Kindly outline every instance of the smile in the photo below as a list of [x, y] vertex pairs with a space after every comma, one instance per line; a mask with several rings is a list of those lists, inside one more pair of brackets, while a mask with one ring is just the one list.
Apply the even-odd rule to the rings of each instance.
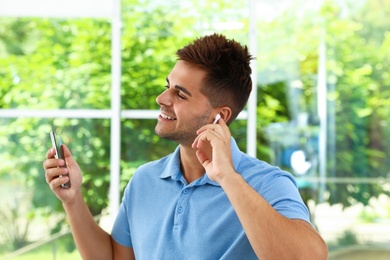
[[165, 119], [170, 120], [176, 120], [176, 118], [171, 117], [162, 113], [160, 113], [160, 116]]

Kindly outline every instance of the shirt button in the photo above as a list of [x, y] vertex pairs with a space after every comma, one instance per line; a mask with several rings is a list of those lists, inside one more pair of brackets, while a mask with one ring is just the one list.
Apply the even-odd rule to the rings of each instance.
[[182, 213], [183, 212], [183, 208], [181, 207], [178, 208], [178, 213]]
[[189, 193], [188, 192], [188, 189], [184, 189], [183, 192], [185, 194]]

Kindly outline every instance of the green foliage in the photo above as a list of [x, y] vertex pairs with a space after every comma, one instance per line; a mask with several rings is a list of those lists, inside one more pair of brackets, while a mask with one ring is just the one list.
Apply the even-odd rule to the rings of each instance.
[[[316, 127], [318, 123], [317, 112], [317, 94], [318, 48], [321, 32], [325, 32], [325, 38], [327, 51], [328, 89], [327, 103], [328, 109], [328, 121], [329, 133], [335, 132], [334, 140], [328, 135], [328, 177], [370, 178], [375, 177], [388, 178], [390, 173], [389, 125], [390, 111], [389, 107], [390, 93], [389, 73], [385, 70], [389, 65], [389, 39], [390, 25], [382, 19], [390, 8], [390, 4], [375, 0], [367, 1], [366, 6], [349, 6], [348, 10], [342, 10], [337, 1], [328, 0], [317, 12], [302, 12], [301, 6], [291, 7], [271, 21], [260, 23], [260, 50], [265, 54], [261, 56], [259, 80], [265, 82], [259, 90], [259, 99], [258, 115], [259, 129], [271, 123], [296, 120], [294, 110], [309, 113], [309, 127]], [[346, 184], [329, 183], [326, 188], [330, 193], [329, 200], [330, 204], [341, 203], [345, 206], [358, 202], [367, 204], [370, 198], [389, 191], [379, 184]], [[292, 96], [283, 95], [290, 86], [299, 94], [297, 100]], [[260, 132], [258, 139], [258, 144], [263, 144], [267, 138]], [[267, 157], [258, 150], [259, 155]], [[334, 117], [334, 126], [331, 124]]]
[[3, 240], [7, 241], [5, 242], [11, 241], [11, 243], [5, 243], [0, 247], [0, 251], [8, 249], [14, 250], [24, 246], [28, 244], [28, 230], [31, 223], [32, 215], [28, 213], [27, 209], [30, 205], [23, 203], [23, 198], [17, 198], [17, 194], [14, 199], [14, 203], [6, 203], [5, 207], [0, 211], [0, 219], [2, 220], [2, 224], [0, 227], [0, 234]]
[[[389, 55], [385, 55], [385, 48], [388, 44], [387, 40], [390, 27], [376, 28], [376, 38], [361, 29], [373, 25], [365, 16], [357, 13], [355, 19], [351, 20], [335, 19], [338, 17], [330, 17], [327, 21], [327, 36], [329, 62], [328, 62], [331, 79], [336, 85], [336, 90], [332, 95], [337, 98], [333, 100], [336, 116], [336, 148], [337, 154], [335, 165], [337, 177], [379, 177], [388, 178], [390, 171], [389, 159], [390, 149], [388, 138], [388, 119], [390, 115], [388, 105], [390, 98], [390, 81], [383, 78], [386, 73], [384, 69], [389, 65]], [[357, 201], [367, 204], [370, 197], [376, 196], [382, 192], [385, 192], [381, 186], [373, 184], [336, 185], [329, 185], [331, 192], [330, 203], [342, 202], [346, 206]], [[383, 9], [377, 10], [379, 17], [390, 5], [386, 5]], [[370, 6], [378, 1], [370, 1]]]
[[[50, 243], [46, 244], [26, 253], [10, 258], [6, 255], [5, 259], [24, 260], [29, 260], [52, 259], [71, 260], [82, 259], [74, 243], [73, 238], [71, 234], [68, 234]], [[4, 256], [0, 254], [0, 258]]]
[[[294, 6], [270, 20], [259, 19], [258, 73], [259, 79], [257, 117], [258, 142], [257, 149], [258, 157], [267, 161], [272, 161], [272, 155], [264, 129], [272, 123], [293, 121], [298, 111], [310, 114], [310, 127], [315, 130], [318, 125], [317, 96], [318, 47], [322, 31], [326, 32], [328, 80], [328, 106], [334, 108], [336, 157], [329, 154], [328, 175], [334, 177], [377, 177], [388, 178], [390, 173], [390, 106], [390, 41], [390, 29], [386, 19], [390, 4], [375, 0], [369, 0], [367, 6], [341, 18], [342, 11], [335, 1], [329, 1], [319, 10], [303, 12], [300, 5]], [[0, 109], [109, 109], [111, 81], [111, 23], [103, 19], [74, 19], [0, 18]], [[122, 53], [122, 109], [158, 109], [155, 98], [163, 89], [166, 77], [176, 61], [175, 51], [193, 38], [207, 32], [216, 31], [214, 25], [232, 21], [242, 24], [242, 29], [222, 32], [245, 43], [248, 31], [248, 24], [241, 1], [199, 1], [195, 4], [187, 1], [172, 2], [125, 0], [123, 4]], [[83, 170], [84, 181], [83, 192], [88, 205], [95, 216], [107, 206], [108, 200], [110, 161], [110, 121], [103, 119], [40, 119], [23, 117], [14, 119], [0, 118], [0, 181], [18, 180], [18, 184], [31, 192], [31, 203], [49, 217], [52, 212], [62, 212], [62, 205], [51, 192], [44, 178], [42, 162], [50, 145], [48, 134], [52, 128], [59, 132]], [[160, 140], [154, 133], [155, 120], [125, 120], [121, 121], [121, 190], [125, 186], [137, 167], [144, 162], [157, 159], [173, 151], [176, 144], [166, 140]], [[386, 192], [382, 186], [371, 184], [328, 184], [330, 203], [341, 203], [346, 206], [357, 201], [367, 204], [370, 197]], [[241, 149], [246, 150], [246, 121], [236, 121], [230, 127]], [[285, 94], [292, 84], [299, 98], [293, 99]], [[58, 229], [66, 220], [60, 219]]]
[[[109, 108], [110, 76], [110, 24], [106, 21], [83, 19], [71, 22], [63, 20], [22, 18], [12, 20], [10, 27], [17, 27], [21, 29], [14, 31], [3, 30], [0, 34], [12, 35], [8, 38], [17, 38], [19, 30], [25, 30], [30, 40], [23, 44], [12, 41], [8, 43], [7, 48], [11, 50], [18, 49], [18, 51], [9, 52], [6, 59], [1, 59], [0, 74], [2, 78], [2, 108], [52, 109], [61, 108]], [[91, 35], [91, 31], [96, 32]]]
[[[0, 18], [0, 109], [110, 109], [111, 66], [111, 22], [103, 19], [84, 19]], [[70, 149], [83, 170], [83, 194], [93, 215], [99, 214], [108, 204], [108, 198], [110, 163], [110, 121], [98, 119], [56, 119], [21, 118], [12, 119], [1, 118], [0, 139], [0, 180], [11, 180], [18, 179], [18, 185], [31, 192], [25, 203], [32, 204], [31, 212], [35, 212], [39, 207], [48, 218], [54, 212], [63, 212], [61, 203], [51, 192], [45, 180], [42, 165], [47, 149], [51, 146], [48, 136], [49, 130], [56, 130]], [[200, 34], [204, 24], [213, 22], [214, 14], [221, 6], [204, 2], [196, 8], [207, 8], [210, 12], [206, 19], [190, 5], [183, 3], [174, 3], [162, 5], [157, 2], [126, 0], [123, 4], [122, 59], [122, 109], [157, 109], [155, 97], [163, 91], [166, 77], [176, 61], [175, 51]], [[160, 140], [153, 132], [155, 120], [122, 120], [121, 164], [122, 170], [121, 188], [125, 186], [137, 166], [146, 161], [154, 160], [171, 152], [177, 144], [164, 140]], [[65, 221], [63, 214], [52, 229], [59, 230]], [[230, 18], [239, 17], [237, 10]]]

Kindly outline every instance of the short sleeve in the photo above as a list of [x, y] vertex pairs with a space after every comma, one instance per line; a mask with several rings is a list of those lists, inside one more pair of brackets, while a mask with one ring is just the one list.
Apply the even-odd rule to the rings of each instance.
[[127, 212], [126, 201], [127, 201], [126, 197], [127, 189], [130, 187], [127, 187], [120, 206], [118, 214], [115, 220], [111, 234], [112, 238], [118, 243], [123, 246], [130, 247], [132, 247], [132, 242], [130, 233], [130, 229], [128, 216]]
[[279, 171], [278, 173], [269, 175], [268, 177], [262, 185], [262, 189], [261, 193], [274, 209], [286, 217], [292, 219], [300, 219], [310, 223], [310, 214], [301, 197], [295, 181], [293, 177], [289, 174], [283, 171]]

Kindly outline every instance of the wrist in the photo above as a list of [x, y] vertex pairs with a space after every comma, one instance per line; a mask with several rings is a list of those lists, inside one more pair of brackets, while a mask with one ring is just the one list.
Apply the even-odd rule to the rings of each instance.
[[232, 181], [234, 182], [236, 178], [236, 177], [241, 176], [233, 169], [230, 171], [228, 171], [223, 174], [219, 175], [219, 176], [216, 180], [216, 182], [220, 184], [222, 187], [228, 184]]
[[85, 204], [84, 199], [82, 195], [81, 190], [77, 191], [75, 191], [75, 194], [66, 200], [63, 200], [62, 203], [63, 206], [65, 210], [66, 210], [79, 207], [80, 204], [81, 206], [84, 202]]

